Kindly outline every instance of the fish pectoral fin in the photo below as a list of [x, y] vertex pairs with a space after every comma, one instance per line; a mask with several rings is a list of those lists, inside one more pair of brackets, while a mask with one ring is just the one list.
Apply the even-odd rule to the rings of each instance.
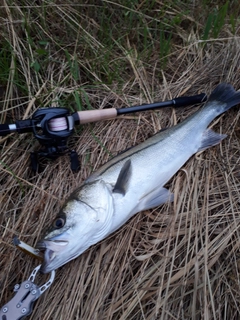
[[218, 144], [225, 138], [228, 136], [224, 134], [219, 134], [210, 129], [208, 129], [203, 132], [201, 144], [197, 152], [202, 151], [208, 148]]
[[140, 200], [138, 207], [139, 211], [146, 210], [156, 207], [160, 205], [169, 201], [171, 201], [172, 202], [174, 198], [174, 194], [169, 191], [168, 189], [162, 187], [160, 188], [154, 189], [153, 191], [143, 196]]
[[121, 170], [117, 179], [117, 181], [113, 189], [113, 192], [122, 194], [123, 195], [127, 194], [126, 193], [130, 178], [131, 178], [132, 172], [132, 166], [131, 161], [130, 159], [126, 161], [121, 169]]

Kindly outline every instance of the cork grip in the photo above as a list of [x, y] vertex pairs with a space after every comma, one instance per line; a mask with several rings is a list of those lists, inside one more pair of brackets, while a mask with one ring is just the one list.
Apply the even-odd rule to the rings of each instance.
[[117, 115], [117, 110], [114, 108], [110, 108], [108, 109], [93, 110], [85, 111], [81, 111], [77, 112], [77, 113], [79, 117], [80, 124], [84, 124], [86, 123], [93, 122], [115, 118]]

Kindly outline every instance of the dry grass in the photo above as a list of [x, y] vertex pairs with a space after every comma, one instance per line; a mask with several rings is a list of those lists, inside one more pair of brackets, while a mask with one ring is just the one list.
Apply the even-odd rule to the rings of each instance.
[[[239, 247], [240, 209], [239, 204], [240, 170], [240, 131], [239, 108], [235, 107], [215, 121], [214, 130], [229, 135], [220, 145], [193, 157], [173, 178], [169, 186], [175, 194], [175, 202], [155, 209], [139, 213], [118, 231], [57, 271], [54, 284], [37, 302], [29, 319], [90, 319], [135, 319], [240, 319], [240, 256]], [[95, 32], [99, 27], [95, 19], [88, 20], [77, 6], [72, 5], [46, 6], [47, 13], [40, 11], [39, 16], [31, 16], [31, 7], [12, 6], [5, 0], [2, 21], [3, 36], [10, 42], [12, 50], [11, 67], [17, 62], [17, 69], [12, 68], [3, 87], [1, 120], [29, 117], [40, 106], [46, 106], [53, 101], [73, 105], [74, 95], [78, 89], [84, 88], [90, 102], [95, 108], [118, 107], [168, 99], [183, 94], [189, 95], [204, 92], [209, 94], [216, 85], [223, 81], [230, 82], [236, 89], [240, 89], [240, 47], [239, 28], [233, 36], [227, 23], [218, 39], [209, 40], [205, 47], [200, 44], [198, 31], [189, 24], [186, 31], [180, 26], [176, 35], [183, 40], [180, 46], [177, 40], [166, 67], [162, 69], [158, 63], [159, 56], [153, 51], [149, 59], [141, 58], [135, 44], [127, 36], [125, 44], [118, 42], [113, 53], [125, 68], [118, 73], [116, 81], [105, 82], [98, 70], [93, 57], [87, 60], [82, 51], [77, 54], [79, 42], [75, 39], [88, 40], [85, 50], [93, 49], [97, 52], [103, 45]], [[14, 284], [20, 283], [27, 278], [38, 262], [19, 251], [12, 245], [12, 238], [16, 235], [29, 244], [34, 246], [46, 225], [51, 221], [70, 192], [76, 187], [94, 170], [110, 158], [109, 152], [114, 155], [132, 145], [140, 143], [162, 128], [170, 126], [185, 118], [196, 109], [189, 107], [176, 110], [168, 109], [122, 117], [115, 120], [85, 126], [70, 139], [70, 144], [75, 146], [80, 156], [82, 170], [77, 174], [71, 173], [68, 156], [47, 164], [43, 172], [34, 176], [28, 168], [29, 151], [36, 149], [38, 145], [31, 134], [15, 135], [2, 139], [0, 165], [1, 174], [0, 245], [0, 300], [2, 305], [11, 298]], [[35, 58], [21, 26], [25, 17], [51, 40], [49, 51], [49, 62], [41, 61], [45, 69], [38, 71], [31, 69]], [[71, 26], [72, 33], [59, 44], [61, 26], [56, 17], [57, 15], [66, 26]], [[79, 69], [70, 64], [63, 52], [68, 46], [73, 48], [70, 61], [74, 60], [74, 52]], [[25, 89], [15, 81], [18, 71], [20, 84], [25, 79]], [[40, 22], [41, 18], [46, 18], [47, 29]], [[50, 26], [51, 13], [56, 18]], [[90, 78], [90, 86], [82, 87]], [[97, 142], [96, 136], [104, 147]], [[142, 19], [148, 19], [147, 13]], [[84, 21], [80, 25], [75, 21]]]

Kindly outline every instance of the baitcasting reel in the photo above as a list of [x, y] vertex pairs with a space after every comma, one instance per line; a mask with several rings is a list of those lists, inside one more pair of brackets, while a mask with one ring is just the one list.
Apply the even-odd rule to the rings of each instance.
[[67, 146], [67, 140], [70, 135], [72, 135], [74, 128], [74, 120], [67, 109], [61, 108], [45, 108], [37, 110], [32, 117], [32, 122], [36, 125], [33, 125], [32, 130], [35, 137], [43, 147], [40, 151], [34, 152], [31, 153], [31, 165], [34, 172], [39, 172], [39, 157], [43, 157], [48, 158], [54, 160], [68, 152], [70, 156], [71, 167], [72, 171], [78, 171], [80, 166], [77, 153], [75, 150], [70, 150]]

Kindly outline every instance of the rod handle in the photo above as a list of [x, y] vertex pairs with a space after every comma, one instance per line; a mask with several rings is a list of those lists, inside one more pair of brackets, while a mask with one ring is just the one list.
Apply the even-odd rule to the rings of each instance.
[[19, 120], [15, 122], [17, 123], [11, 124], [0, 124], [0, 136], [4, 136], [9, 134], [13, 132], [24, 133], [33, 131], [33, 124], [31, 119], [28, 119], [24, 120]]
[[1, 124], [0, 127], [0, 136], [4, 136], [10, 134], [12, 132], [11, 129], [10, 129], [8, 124]]
[[77, 113], [78, 118], [79, 119], [77, 119], [80, 124], [86, 124], [84, 123], [94, 122], [116, 118], [117, 114], [117, 110], [114, 108], [108, 108], [110, 109], [91, 110], [84, 111], [80, 111], [75, 114], [73, 115], [76, 123], [76, 115]]

